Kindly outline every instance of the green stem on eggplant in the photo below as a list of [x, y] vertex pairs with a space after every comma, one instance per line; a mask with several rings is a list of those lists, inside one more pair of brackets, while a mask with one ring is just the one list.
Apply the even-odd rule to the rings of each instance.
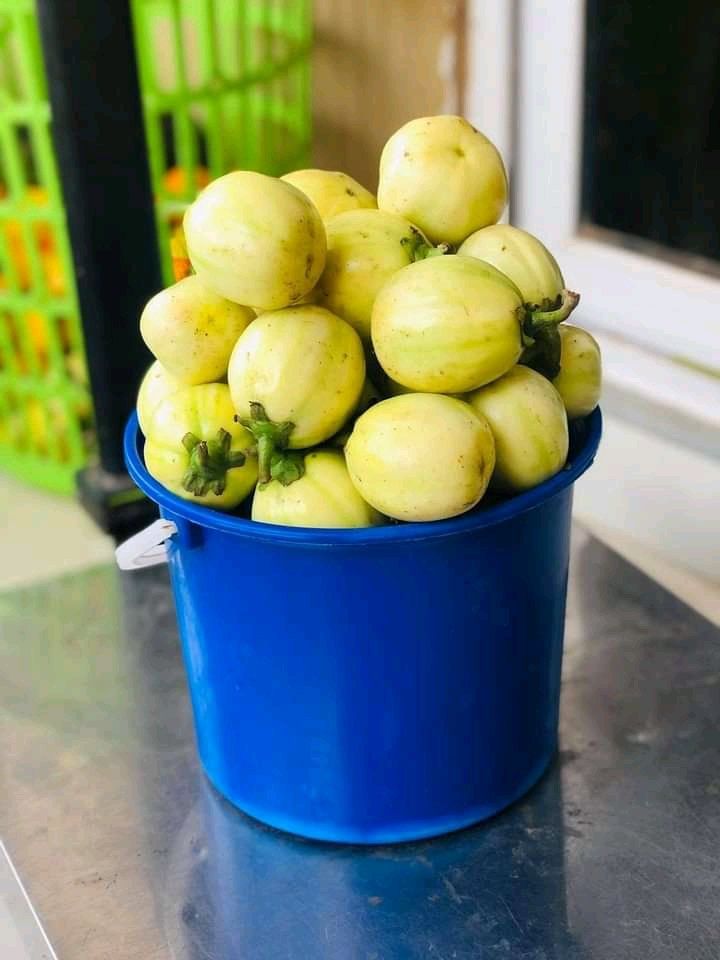
[[560, 372], [561, 342], [557, 327], [575, 310], [581, 295], [563, 288], [555, 305], [542, 304], [539, 308], [526, 304], [524, 308], [524, 317], [521, 323], [522, 333], [525, 347], [519, 363], [531, 367], [552, 381]]
[[189, 462], [182, 480], [183, 489], [197, 496], [204, 496], [211, 492], [219, 496], [225, 491], [227, 479], [227, 470], [241, 466], [245, 463], [246, 457], [241, 451], [231, 451], [232, 436], [221, 427], [215, 436], [207, 440], [201, 440], [189, 431], [183, 438], [182, 442], [189, 455]]
[[270, 470], [271, 478], [279, 482], [284, 486], [288, 486], [303, 476], [305, 472], [305, 468], [304, 455], [299, 451], [283, 451], [282, 453], [276, 452], [272, 459]]
[[519, 361], [523, 365], [527, 366], [537, 371], [550, 380], [554, 380], [560, 372], [561, 341], [557, 327], [553, 325], [538, 329], [534, 340], [525, 347]]
[[443, 243], [434, 246], [428, 242], [419, 229], [411, 227], [412, 237], [403, 237], [400, 242], [402, 246], [409, 250], [412, 262], [415, 262], [433, 257], [446, 255], [452, 252], [452, 248], [449, 244]]
[[541, 327], [553, 327], [567, 319], [579, 302], [580, 294], [564, 289], [560, 292], [558, 305], [552, 309], [534, 309], [528, 306], [528, 319], [530, 329], [526, 330], [530, 336], [534, 336], [533, 331]]
[[442, 243], [435, 246], [428, 244], [420, 245], [415, 252], [414, 259], [416, 261], [423, 259], [427, 259], [438, 256], [443, 256], [452, 253], [452, 248], [450, 244]]
[[295, 424], [290, 421], [275, 423], [269, 419], [262, 404], [255, 402], [250, 402], [250, 418], [235, 417], [237, 421], [250, 432], [256, 441], [258, 461], [258, 482], [261, 489], [274, 479], [286, 486], [300, 478], [304, 472], [304, 459], [300, 454], [286, 450]]

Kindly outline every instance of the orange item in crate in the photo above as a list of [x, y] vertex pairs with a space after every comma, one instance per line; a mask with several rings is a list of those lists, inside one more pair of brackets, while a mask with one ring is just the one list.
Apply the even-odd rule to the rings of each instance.
[[206, 167], [200, 166], [196, 168], [193, 183], [188, 184], [185, 169], [177, 166], [173, 166], [166, 171], [163, 177], [163, 185], [165, 190], [169, 193], [180, 196], [189, 192], [194, 196], [195, 193], [207, 185], [210, 181], [210, 175], [209, 171]]
[[[67, 288], [61, 259], [58, 251], [52, 226], [49, 222], [37, 221], [32, 227], [41, 266], [49, 294], [58, 297], [64, 296]], [[22, 291], [29, 291], [32, 286], [32, 274], [30, 258], [28, 253], [22, 224], [16, 220], [8, 220], [4, 227], [8, 251], [13, 263], [19, 286]], [[26, 191], [25, 202], [33, 206], [48, 206], [48, 192], [41, 186], [29, 186]], [[7, 282], [5, 278], [0, 276], [0, 289], [6, 288]]]
[[[26, 374], [32, 369], [31, 361], [27, 358], [21, 330], [26, 330], [33, 356], [38, 360], [40, 370], [44, 371], [48, 368], [50, 353], [50, 326], [52, 322], [48, 315], [39, 310], [31, 309], [19, 315], [15, 320], [11, 314], [4, 315], [8, 338], [16, 366], [21, 373]], [[74, 349], [71, 334], [67, 325], [62, 318], [56, 324], [57, 333], [60, 349], [66, 357], [66, 365], [73, 380], [82, 385], [87, 386], [87, 374], [84, 368], [84, 357], [78, 349]], [[3, 277], [0, 277], [0, 291], [4, 285]]]
[[[186, 172], [182, 167], [173, 166], [166, 171], [163, 178], [164, 189], [169, 193], [180, 197], [189, 192], [194, 197], [195, 193], [207, 185], [211, 179], [208, 169], [201, 166], [196, 168], [193, 182], [188, 186]], [[173, 275], [175, 281], [183, 279], [192, 273], [192, 267], [188, 256], [182, 224], [182, 215], [170, 218], [170, 247]]]
[[[48, 358], [50, 350], [49, 337], [51, 320], [47, 315], [37, 310], [31, 310], [23, 315], [23, 320], [30, 336], [35, 353], [39, 358], [43, 367]], [[60, 320], [56, 326], [60, 349], [69, 358], [72, 347], [72, 339], [67, 324]], [[84, 380], [74, 377], [78, 382], [87, 383], [87, 376]], [[82, 357], [81, 353], [75, 349], [75, 355]]]
[[42, 362], [47, 361], [49, 352], [48, 331], [48, 322], [47, 317], [40, 312], [35, 310], [30, 310], [23, 316], [36, 354]]
[[176, 282], [187, 277], [192, 274], [192, 268], [188, 253], [181, 219], [171, 225], [170, 247], [173, 275]]

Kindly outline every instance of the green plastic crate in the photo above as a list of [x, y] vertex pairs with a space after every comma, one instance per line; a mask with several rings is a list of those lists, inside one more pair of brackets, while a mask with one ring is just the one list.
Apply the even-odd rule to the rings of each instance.
[[92, 412], [87, 386], [82, 339], [65, 218], [49, 127], [50, 116], [34, 4], [28, 0], [0, 0], [0, 468], [14, 472], [29, 482], [67, 493], [73, 488], [73, 474], [85, 462], [91, 443]]
[[[0, 468], [30, 483], [60, 492], [74, 491], [74, 476], [93, 453], [92, 413], [67, 228], [49, 126], [50, 115], [34, 0], [0, 0]], [[310, 141], [309, 63], [311, 46], [311, 0], [132, 0], [132, 10], [160, 247], [166, 282], [186, 269], [178, 243], [182, 212], [206, 180], [240, 167], [276, 174], [307, 165]]]
[[173, 232], [177, 231], [184, 209], [205, 182], [230, 170], [244, 168], [277, 175], [308, 164], [310, 141], [310, 101], [311, 3], [304, 0], [132, 0], [133, 19], [160, 243], [166, 281], [173, 277], [170, 251]]

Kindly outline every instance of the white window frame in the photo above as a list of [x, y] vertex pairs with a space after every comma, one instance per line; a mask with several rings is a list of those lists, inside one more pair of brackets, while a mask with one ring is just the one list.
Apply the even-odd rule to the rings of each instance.
[[[692, 420], [700, 418], [702, 427], [720, 431], [720, 381], [691, 369], [682, 362], [720, 369], [720, 281], [710, 276], [579, 233], [585, 10], [584, 0], [468, 0], [468, 80], [465, 103], [468, 117], [498, 144], [509, 164], [511, 183], [511, 220], [540, 237], [556, 255], [568, 285], [583, 295], [576, 320], [597, 334], [603, 346], [607, 379], [626, 384], [633, 379], [635, 392], [678, 408]], [[638, 347], [644, 352], [643, 379], [635, 375]]]

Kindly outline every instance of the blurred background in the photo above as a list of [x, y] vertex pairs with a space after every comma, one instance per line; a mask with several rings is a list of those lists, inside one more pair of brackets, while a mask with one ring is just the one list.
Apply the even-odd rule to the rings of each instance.
[[664, 0], [367, 0], [136, 0], [107, 5], [59, 0], [0, 0], [0, 535], [0, 588], [109, 559], [115, 533], [143, 512], [122, 471], [120, 432], [147, 357], [136, 330], [142, 300], [186, 269], [177, 230], [184, 209], [207, 180], [239, 166], [276, 174], [307, 165], [344, 170], [374, 191], [380, 150], [390, 134], [412, 116], [460, 112], [498, 144], [511, 176], [510, 220], [538, 234], [559, 260], [568, 286], [583, 295], [575, 318], [599, 338], [604, 354], [606, 432], [597, 466], [577, 485], [576, 512], [582, 522], [709, 614], [720, 617], [720, 231], [720, 8], [706, 0], [691, 0], [679, 7]]

